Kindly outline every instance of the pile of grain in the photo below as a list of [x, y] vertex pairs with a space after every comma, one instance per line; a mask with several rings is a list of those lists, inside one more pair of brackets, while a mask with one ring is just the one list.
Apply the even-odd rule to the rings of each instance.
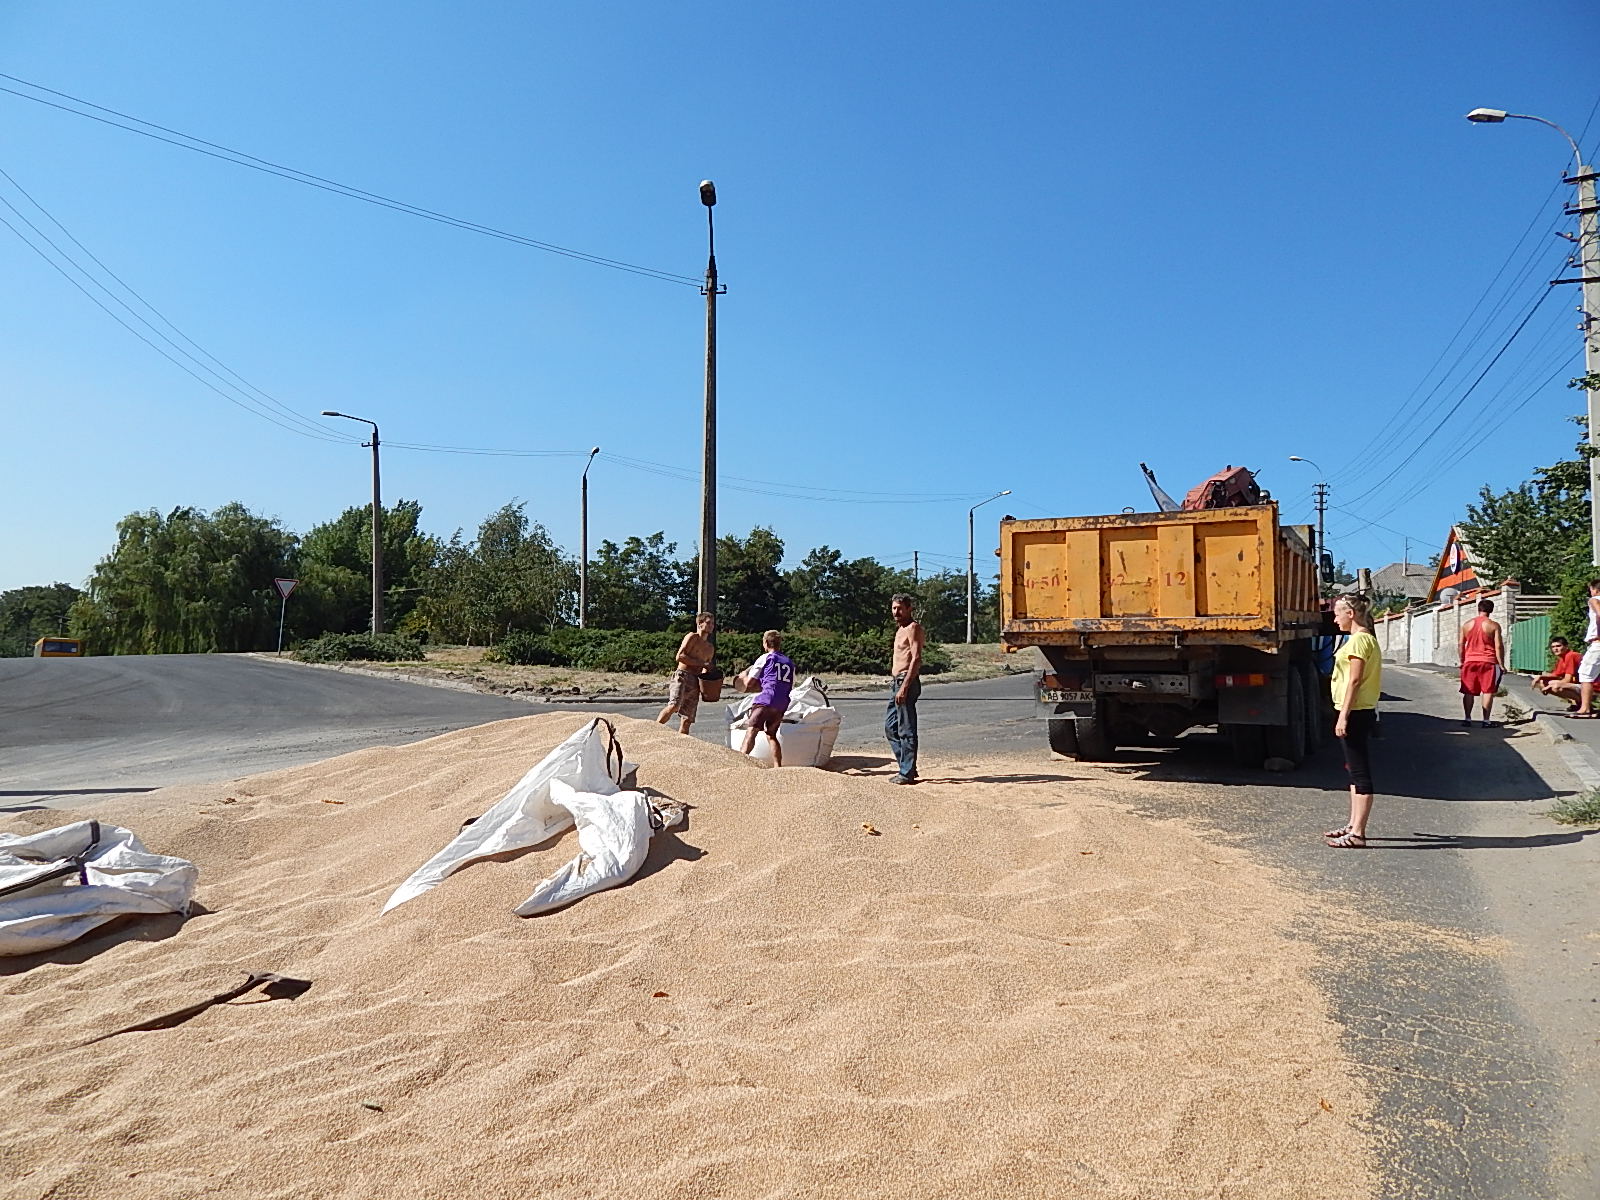
[[[917, 1197], [1363, 1197], [1372, 1191], [1358, 1121], [1364, 1101], [1308, 972], [1310, 952], [1283, 933], [1299, 901], [1259, 867], [1172, 824], [1143, 821], [1076, 782], [1011, 783], [970, 769], [914, 789], [809, 768], [774, 771], [644, 721], [618, 722], [642, 784], [693, 806], [688, 826], [661, 836], [635, 882], [532, 921], [508, 911], [575, 850], [573, 834], [508, 861], [482, 862], [380, 919], [387, 893], [584, 719], [553, 712], [239, 781], [133, 798], [96, 810], [201, 867], [200, 913], [186, 922], [153, 920], [5, 970], [0, 1172], [12, 1197], [386, 1197]], [[301, 999], [227, 1003], [175, 1029], [82, 1041], [219, 991], [253, 969], [313, 979]], [[61, 823], [62, 813], [23, 813], [3, 823], [16, 833]]]

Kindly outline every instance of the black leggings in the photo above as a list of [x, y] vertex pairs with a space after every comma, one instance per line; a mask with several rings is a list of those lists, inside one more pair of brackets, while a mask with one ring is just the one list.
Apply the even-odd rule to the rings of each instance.
[[1377, 721], [1376, 709], [1351, 710], [1347, 717], [1346, 736], [1341, 740], [1351, 782], [1357, 794], [1370, 795], [1374, 793], [1369, 748], [1369, 742]]

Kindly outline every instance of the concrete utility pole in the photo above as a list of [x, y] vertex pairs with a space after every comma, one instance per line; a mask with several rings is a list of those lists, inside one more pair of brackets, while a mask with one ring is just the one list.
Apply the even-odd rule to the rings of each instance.
[[967, 603], [966, 644], [972, 644], [974, 640], [974, 586], [975, 580], [974, 557], [974, 514], [977, 508], [1011, 493], [1008, 488], [969, 508], [968, 527], [967, 583]]
[[[1577, 142], [1562, 127], [1542, 117], [1479, 107], [1465, 115], [1473, 123], [1501, 123], [1509, 118], [1535, 121], [1559, 131], [1572, 149], [1575, 170], [1564, 178], [1577, 188], [1576, 204], [1566, 206], [1566, 214], [1577, 216], [1579, 228], [1573, 262], [1579, 269], [1578, 277], [1549, 281], [1554, 284], [1577, 284], [1581, 286], [1580, 320], [1578, 326], [1584, 338], [1585, 374], [1600, 374], [1600, 220], [1600, 206], [1597, 202], [1595, 169], [1585, 163]], [[1600, 458], [1592, 454], [1589, 462], [1592, 553], [1592, 562], [1600, 567]], [[1588, 440], [1591, 450], [1600, 453], [1600, 390], [1586, 389]]]
[[919, 570], [918, 551], [913, 550], [913, 573], [914, 583], [920, 581]]
[[704, 438], [702, 515], [699, 554], [699, 576], [698, 599], [699, 610], [715, 614], [717, 609], [716, 482], [716, 298], [727, 290], [719, 284], [714, 253], [714, 233], [713, 210], [716, 203], [715, 184], [710, 180], [703, 180], [699, 186], [701, 201], [706, 208], [708, 223], [708, 261], [702, 293], [706, 298], [706, 347], [704, 405]]
[[587, 518], [587, 474], [595, 456], [600, 452], [600, 447], [596, 445], [590, 452], [583, 471], [581, 481], [580, 518], [580, 589], [578, 623], [579, 628], [586, 628], [587, 598], [588, 539]]
[[373, 492], [371, 517], [372, 537], [371, 553], [372, 561], [372, 599], [371, 630], [373, 634], [381, 634], [383, 630], [383, 573], [382, 550], [382, 521], [378, 425], [370, 420], [331, 410], [323, 410], [322, 415], [349, 419], [367, 424], [372, 427], [372, 441], [361, 445], [371, 447], [373, 460], [372, 481]]

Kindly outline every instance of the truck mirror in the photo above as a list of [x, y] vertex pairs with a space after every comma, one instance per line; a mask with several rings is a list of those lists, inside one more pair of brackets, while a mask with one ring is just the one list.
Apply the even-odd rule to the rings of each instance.
[[1331, 553], [1324, 551], [1320, 554], [1320, 575], [1323, 585], [1332, 585], [1335, 581], [1335, 564]]

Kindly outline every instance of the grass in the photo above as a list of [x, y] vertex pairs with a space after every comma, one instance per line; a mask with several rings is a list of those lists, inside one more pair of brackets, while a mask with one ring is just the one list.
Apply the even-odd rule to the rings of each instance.
[[[664, 693], [671, 664], [665, 663], [656, 675], [635, 675], [582, 670], [568, 667], [539, 667], [484, 663], [482, 647], [428, 647], [425, 662], [366, 662], [346, 664], [363, 670], [426, 675], [468, 683], [486, 692], [514, 691], [553, 694], [624, 695]], [[1035, 651], [1006, 655], [997, 644], [964, 645], [944, 644], [953, 661], [953, 669], [928, 679], [937, 682], [958, 682], [992, 678], [1031, 671], [1040, 661]], [[831, 691], [881, 690], [888, 686], [888, 676], [823, 676]]]
[[1552, 819], [1559, 823], [1571, 825], [1600, 825], [1600, 787], [1583, 794], [1566, 797], [1553, 806], [1549, 813]]

